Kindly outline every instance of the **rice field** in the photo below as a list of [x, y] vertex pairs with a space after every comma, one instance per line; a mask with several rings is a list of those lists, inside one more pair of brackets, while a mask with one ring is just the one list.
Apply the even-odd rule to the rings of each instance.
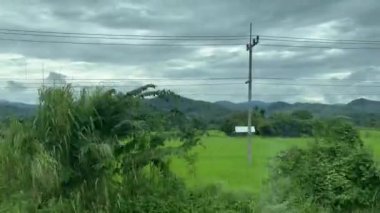
[[[313, 138], [265, 138], [257, 136], [253, 138], [253, 148], [252, 165], [249, 164], [247, 158], [247, 137], [229, 137], [217, 131], [212, 131], [209, 135], [202, 138], [202, 145], [195, 148], [196, 160], [194, 166], [190, 166], [182, 159], [173, 159], [171, 163], [171, 167], [176, 174], [185, 179], [187, 184], [192, 187], [203, 186], [209, 184], [213, 184], [220, 185], [225, 191], [242, 192], [251, 192], [256, 193], [260, 192], [262, 184], [268, 175], [270, 160], [278, 153], [293, 146], [303, 147], [312, 142]], [[373, 152], [375, 159], [380, 160], [380, 131], [372, 130], [361, 130], [361, 136], [368, 149]]]

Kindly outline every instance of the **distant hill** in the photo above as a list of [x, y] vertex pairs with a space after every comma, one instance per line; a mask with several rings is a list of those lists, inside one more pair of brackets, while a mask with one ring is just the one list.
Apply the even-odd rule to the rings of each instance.
[[[341, 116], [349, 118], [355, 123], [362, 126], [380, 126], [380, 101], [375, 101], [364, 99], [358, 99], [346, 104], [335, 104], [331, 105], [327, 104], [311, 103], [296, 103], [292, 104], [284, 102], [278, 102], [268, 103], [260, 101], [253, 101], [251, 105], [254, 107], [258, 107], [265, 110], [266, 114], [269, 115], [278, 112], [291, 112], [297, 110], [308, 110], [318, 117], [330, 117]], [[182, 97], [178, 97], [176, 98], [172, 97], [166, 100], [160, 99], [154, 99], [148, 100], [149, 104], [161, 110], [169, 110], [175, 108], [183, 112], [188, 116], [195, 117], [203, 120], [209, 122], [217, 123], [221, 120], [238, 111], [246, 111], [248, 108], [248, 102], [239, 103], [235, 103], [227, 101], [220, 101], [213, 103], [202, 101], [198, 101]]]
[[[292, 104], [284, 102], [276, 102], [270, 103], [258, 102], [260, 105], [259, 107], [265, 110], [267, 115], [278, 112], [291, 112], [297, 110], [307, 110], [311, 112], [316, 116], [321, 117], [343, 116], [350, 118], [355, 123], [362, 126], [373, 126], [380, 127], [380, 101], [369, 100], [361, 98], [352, 101], [346, 104], [334, 104], [334, 105], [314, 103], [296, 103]], [[227, 102], [228, 106], [223, 100], [215, 103], [223, 106], [227, 106], [230, 109], [235, 109], [239, 111], [247, 110], [248, 103], [237, 103]], [[253, 102], [254, 107], [257, 102], [254, 102]]]
[[[292, 104], [284, 102], [279, 102], [267, 103], [259, 101], [253, 101], [252, 104], [253, 107], [257, 106], [258, 107], [266, 110], [266, 112], [270, 114], [276, 112], [284, 112], [298, 110], [307, 110], [317, 115], [322, 115], [328, 116], [337, 114], [364, 113], [380, 113], [380, 101], [369, 100], [361, 98], [352, 101], [347, 104], [337, 104], [329, 105], [331, 104], [309, 103], [296, 103]], [[219, 101], [214, 103], [229, 109], [239, 111], [243, 111], [247, 110], [248, 106], [248, 102], [238, 103], [234, 103], [226, 101]]]
[[35, 112], [36, 108], [36, 105], [33, 105], [21, 103], [10, 102], [2, 100], [0, 100], [0, 119], [3, 119], [15, 117], [21, 118], [19, 117], [28, 117], [32, 116]]
[[160, 98], [147, 99], [146, 102], [156, 108], [161, 110], [168, 111], [172, 109], [177, 109], [182, 112], [189, 116], [195, 117], [204, 120], [208, 121], [215, 120], [220, 120], [224, 118], [234, 111], [223, 106], [205, 101], [201, 101], [189, 99], [184, 97], [176, 96], [171, 96], [164, 99]]
[[[265, 110], [267, 115], [277, 112], [289, 112], [297, 110], [307, 110], [311, 112], [316, 116], [322, 117], [341, 116], [349, 117], [356, 123], [362, 125], [370, 123], [380, 126], [380, 101], [376, 101], [364, 99], [357, 99], [345, 104], [337, 104], [333, 105], [313, 103], [296, 103], [292, 104], [284, 102], [278, 102], [268, 103], [260, 101], [252, 101], [252, 107], [258, 107]], [[178, 109], [188, 116], [195, 117], [208, 122], [217, 122], [227, 117], [231, 114], [238, 111], [246, 111], [248, 107], [248, 102], [239, 103], [235, 103], [227, 101], [220, 101], [213, 103], [204, 101], [200, 101], [178, 96], [171, 96], [164, 99], [155, 98], [145, 100], [145, 103], [157, 110], [164, 111], [168, 111], [172, 109]], [[20, 103], [16, 103], [5, 101], [0, 101], [0, 119], [12, 117], [26, 117], [31, 116], [35, 113], [36, 105], [32, 105]]]
[[352, 101], [345, 106], [346, 109], [350, 111], [362, 112], [371, 113], [380, 113], [380, 101], [374, 101], [361, 98], [362, 99], [359, 99]]
[[[236, 111], [243, 111], [248, 109], [249, 104], [246, 102], [239, 103], [235, 103], [228, 101], [216, 101], [218, 102], [214, 102], [214, 104], [218, 105], [231, 110]], [[269, 103], [268, 103], [260, 101], [252, 101], [251, 105], [254, 107], [265, 108], [269, 105], [271, 104]]]

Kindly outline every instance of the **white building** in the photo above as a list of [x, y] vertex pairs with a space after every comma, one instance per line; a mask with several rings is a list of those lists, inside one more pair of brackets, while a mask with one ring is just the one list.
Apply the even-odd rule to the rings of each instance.
[[[248, 126], [236, 126], [235, 129], [235, 133], [248, 133]], [[253, 125], [251, 128], [251, 132], [254, 133], [255, 133], [255, 128]]]

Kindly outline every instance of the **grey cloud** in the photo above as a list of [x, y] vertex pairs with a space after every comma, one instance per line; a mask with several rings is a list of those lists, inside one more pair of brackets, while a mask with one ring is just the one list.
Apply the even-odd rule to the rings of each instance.
[[[180, 1], [176, 0], [162, 1], [147, 0], [141, 1], [96, 1], [84, 0], [52, 1], [42, 0], [29, 2], [27, 8], [25, 2], [3, 1], [1, 12], [0, 28], [38, 29], [55, 31], [127, 34], [141, 33], [167, 35], [205, 34], [212, 35], [246, 35], [249, 21], [254, 21], [254, 33], [277, 35], [285, 35], [302, 37], [319, 36], [348, 39], [372, 39], [380, 36], [380, 31], [377, 26], [379, 19], [377, 14], [380, 8], [380, 1], [369, 0], [364, 3], [358, 0], [341, 0], [332, 2], [328, 0], [311, 1], [295, 0], [286, 1], [278, 0], [271, 1], [253, 0], [232, 1], [228, 0], [190, 1]], [[0, 52], [22, 54], [27, 58], [87, 62], [107, 68], [111, 65], [116, 68], [106, 71], [125, 78], [137, 74], [146, 78], [155, 77], [175, 78], [188, 77], [198, 78], [203, 77], [241, 77], [247, 75], [248, 58], [246, 50], [241, 45], [241, 52], [216, 51], [209, 56], [199, 55], [200, 48], [170, 47], [101, 46], [58, 44], [40, 44], [0, 41]], [[342, 54], [330, 54], [322, 49], [291, 48], [260, 46], [260, 44], [277, 43], [263, 39], [254, 51], [259, 54], [265, 52], [269, 54], [267, 59], [254, 54], [254, 76], [273, 77], [286, 77], [294, 79], [311, 78], [320, 78], [332, 73], [349, 72], [352, 79], [370, 79], [378, 76], [377, 68], [380, 64], [378, 51], [358, 50], [343, 50]], [[261, 97], [266, 100], [286, 99], [291, 101], [304, 100], [312, 96], [319, 97], [331, 102], [347, 100], [357, 96], [350, 96], [329, 98], [326, 94], [334, 92], [336, 88], [326, 87], [262, 86], [256, 85], [256, 89], [263, 94], [281, 93], [286, 94], [296, 93], [301, 95], [294, 97]], [[178, 90], [199, 93], [206, 90], [210, 93], [228, 93], [246, 89], [244, 86], [203, 87], [193, 88], [178, 87]], [[225, 96], [232, 100], [245, 100], [245, 95]], [[223, 99], [223, 96], [209, 96], [205, 95], [201, 97], [208, 100]], [[284, 57], [283, 51], [295, 52], [295, 57]], [[345, 93], [359, 92], [354, 89], [342, 88]], [[367, 93], [377, 91], [373, 88], [367, 88], [360, 93]], [[132, 66], [137, 69], [125, 71], [124, 66]], [[162, 43], [165, 41], [144, 41], [148, 43]], [[0, 38], [9, 37], [16, 38], [20, 37], [0, 35]], [[107, 42], [101, 39], [94, 39], [94, 42]], [[139, 41], [113, 41], [129, 43]], [[74, 41], [68, 38], [60, 38], [65, 41]], [[77, 39], [76, 41], [85, 41], [88, 39]], [[245, 41], [235, 41], [244, 45]], [[94, 72], [94, 78], [100, 73]], [[32, 39], [24, 35], [22, 38]], [[305, 43], [301, 45], [317, 45]], [[285, 43], [290, 46], [295, 43]], [[23, 66], [22, 62], [14, 62], [19, 64]]]
[[175, 25], [184, 24], [183, 21], [187, 21], [183, 15], [170, 15], [163, 13], [158, 13], [153, 10], [148, 10], [125, 8], [113, 10], [103, 11], [99, 14], [94, 14], [93, 17], [88, 17], [87, 20], [91, 22], [95, 22], [107, 27], [120, 28], [145, 29], [149, 29], [158, 30], [164, 28], [169, 28]]
[[380, 67], [366, 67], [368, 68], [351, 73], [348, 77], [344, 78], [348, 80], [363, 81], [380, 81]]
[[22, 42], [16, 43], [12, 42], [0, 41], [0, 51], [4, 52], [21, 53], [28, 57], [33, 57], [55, 59], [65, 59], [75, 61], [80, 61], [104, 63], [116, 64], [141, 65], [168, 60], [175, 57], [185, 57], [193, 52], [194, 48], [178, 47], [146, 47], [142, 46], [138, 47], [130, 46], [119, 46], [95, 45], [55, 44], [48, 43], [44, 44], [28, 43]]

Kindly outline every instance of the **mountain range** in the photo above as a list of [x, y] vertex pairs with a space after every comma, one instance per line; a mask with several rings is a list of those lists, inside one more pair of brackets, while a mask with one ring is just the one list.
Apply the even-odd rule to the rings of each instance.
[[15, 117], [29, 117], [33, 115], [35, 113], [36, 105], [27, 104], [23, 103], [11, 102], [3, 100], [0, 100], [0, 119], [3, 119]]
[[[316, 115], [323, 116], [328, 116], [340, 114], [344, 115], [348, 113], [370, 113], [375, 114], [380, 113], [380, 101], [375, 101], [361, 98], [352, 101], [346, 104], [331, 104], [309, 103], [296, 103], [292, 104], [284, 102], [279, 102], [267, 103], [259, 101], [252, 101], [252, 107], [257, 107], [265, 110], [269, 114], [276, 112], [289, 112], [297, 110], [307, 110], [311, 112]], [[219, 101], [214, 103], [217, 105], [222, 106], [233, 111], [242, 111], [247, 110], [249, 106], [247, 102], [239, 103], [234, 103], [226, 101]]]
[[[268, 103], [260, 101], [252, 101], [251, 103], [252, 107], [257, 107], [261, 109], [264, 109], [267, 115], [278, 112], [289, 112], [297, 110], [307, 110], [311, 112], [316, 116], [320, 117], [341, 116], [346, 116], [351, 118], [360, 124], [361, 123], [369, 122], [372, 120], [380, 120], [380, 101], [375, 101], [361, 98], [352, 101], [346, 104], [332, 104], [306, 103], [294, 103], [278, 102]], [[207, 121], [217, 121], [225, 118], [235, 112], [246, 111], [249, 105], [247, 102], [237, 103], [226, 101], [210, 102], [194, 100], [184, 97], [176, 96], [163, 99], [153, 98], [155, 99], [147, 99], [145, 102], [158, 110], [167, 111], [175, 108], [189, 116], [198, 118]], [[0, 101], [0, 118], [17, 117], [25, 117], [32, 116], [36, 110], [36, 105], [27, 104], [4, 101]]]
[[[375, 101], [361, 98], [352, 101], [346, 104], [335, 104], [305, 103], [296, 103], [292, 104], [284, 102], [280, 102], [266, 103], [258, 101], [254, 101], [251, 103], [252, 107], [258, 107], [265, 110], [267, 116], [268, 115], [278, 112], [290, 112], [298, 110], [306, 110], [311, 112], [315, 116], [324, 118], [342, 116], [352, 120], [356, 125], [363, 126], [380, 127], [380, 101]], [[220, 101], [215, 103], [220, 106], [227, 108], [233, 111], [246, 111], [248, 107], [248, 103], [233, 103], [224, 101]]]

